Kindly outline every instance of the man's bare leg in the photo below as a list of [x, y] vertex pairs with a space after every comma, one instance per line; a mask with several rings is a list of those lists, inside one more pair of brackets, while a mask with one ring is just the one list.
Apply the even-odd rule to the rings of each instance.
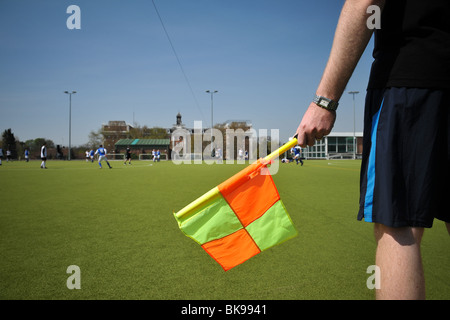
[[380, 288], [376, 292], [376, 298], [392, 300], [401, 299], [425, 299], [425, 282], [421, 255], [420, 246], [424, 228], [405, 227], [399, 228], [393, 228], [380, 224], [376, 223], [374, 230], [377, 243], [376, 260], [376, 264], [380, 269]]

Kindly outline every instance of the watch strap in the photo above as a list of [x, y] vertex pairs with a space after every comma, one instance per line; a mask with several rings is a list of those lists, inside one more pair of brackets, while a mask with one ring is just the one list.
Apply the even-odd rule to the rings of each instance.
[[337, 110], [337, 108], [339, 104], [338, 102], [327, 98], [322, 96], [315, 95], [313, 102], [320, 107], [324, 108], [325, 109], [333, 111]]

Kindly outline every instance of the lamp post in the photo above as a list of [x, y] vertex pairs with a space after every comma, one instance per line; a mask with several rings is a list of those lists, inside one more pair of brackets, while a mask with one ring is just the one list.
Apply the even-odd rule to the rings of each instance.
[[353, 111], [354, 115], [353, 132], [353, 159], [356, 159], [356, 142], [355, 125], [355, 95], [359, 93], [359, 91], [351, 91], [347, 93], [354, 95], [353, 96]]
[[209, 93], [211, 96], [211, 148], [212, 146], [211, 152], [211, 156], [214, 157], [215, 153], [214, 151], [212, 138], [213, 136], [213, 95], [219, 91], [215, 90], [213, 91], [209, 90], [206, 90], [206, 93]]
[[75, 91], [70, 92], [68, 91], [64, 91], [64, 93], [69, 95], [69, 138], [68, 155], [68, 160], [71, 160], [71, 96], [77, 92]]

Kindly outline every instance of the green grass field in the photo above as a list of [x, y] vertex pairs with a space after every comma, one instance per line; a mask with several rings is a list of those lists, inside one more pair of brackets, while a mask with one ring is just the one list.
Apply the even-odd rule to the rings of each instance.
[[[112, 160], [113, 169], [109, 170], [106, 165], [100, 170], [97, 163], [87, 163], [83, 161], [47, 161], [48, 170], [39, 169], [39, 161], [3, 163], [0, 170], [0, 299], [162, 299], [166, 300], [255, 299], [283, 300], [320, 299], [374, 299], [374, 292], [366, 287], [368, 265], [373, 265], [375, 245], [371, 224], [357, 221], [359, 174], [360, 162], [350, 160], [316, 161], [308, 160], [303, 167], [295, 164], [281, 164], [274, 180], [283, 201], [299, 233], [297, 237], [265, 251], [231, 270], [226, 272], [198, 245], [179, 230], [172, 211], [177, 211], [245, 166], [236, 164], [193, 165], [175, 165], [171, 162], [135, 161], [131, 166]], [[432, 230], [426, 230], [423, 242], [423, 252], [428, 299], [450, 299], [450, 238], [443, 223], [437, 220]], [[78, 265], [81, 271], [81, 289], [68, 290], [66, 284], [69, 275], [66, 271], [69, 265]]]

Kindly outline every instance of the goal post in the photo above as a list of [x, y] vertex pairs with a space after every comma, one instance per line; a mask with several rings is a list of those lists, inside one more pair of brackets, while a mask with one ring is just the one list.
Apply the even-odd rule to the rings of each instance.
[[112, 161], [119, 160], [124, 161], [125, 159], [125, 154], [123, 153], [108, 153], [106, 156], [108, 160], [108, 161]]

